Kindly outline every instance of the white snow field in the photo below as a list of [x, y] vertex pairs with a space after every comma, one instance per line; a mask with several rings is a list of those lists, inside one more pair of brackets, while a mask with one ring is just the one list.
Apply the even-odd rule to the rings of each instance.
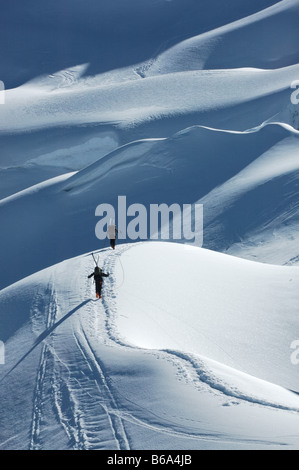
[[151, 243], [124, 245], [116, 251], [105, 249], [98, 252], [99, 263], [110, 276], [106, 281], [101, 302], [95, 299], [94, 287], [87, 277], [93, 269], [92, 257], [88, 254], [66, 261], [27, 278], [1, 291], [0, 298], [5, 314], [1, 318], [1, 329], [9, 338], [6, 344], [7, 363], [1, 372], [1, 422], [1, 448], [122, 449], [294, 449], [298, 446], [299, 395], [289, 390], [299, 390], [298, 373], [290, 360], [290, 344], [299, 322], [297, 313], [299, 272], [297, 268], [262, 265], [197, 248], [167, 243]]
[[[15, 0], [2, 5], [0, 19], [0, 87], [0, 144], [0, 450], [294, 450], [299, 448], [299, 199], [299, 0], [89, 0]], [[110, 203], [117, 211], [118, 196], [126, 196], [127, 207], [137, 202], [149, 210], [151, 204], [201, 204], [203, 208], [203, 246], [200, 240], [150, 240], [150, 226], [142, 239], [118, 239], [115, 252], [96, 236], [97, 206]], [[104, 279], [103, 298], [97, 301], [93, 281], [87, 277], [94, 270], [93, 254], [109, 277]]]

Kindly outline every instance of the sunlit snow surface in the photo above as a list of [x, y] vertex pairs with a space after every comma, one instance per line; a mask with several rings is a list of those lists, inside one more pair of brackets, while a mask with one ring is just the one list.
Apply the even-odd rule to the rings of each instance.
[[[37, 1], [19, 1], [4, 6], [0, 20], [3, 47], [0, 53], [1, 73], [5, 88], [5, 104], [0, 104], [0, 339], [5, 348], [5, 364], [0, 364], [0, 449], [299, 449], [299, 383], [294, 346], [299, 334], [299, 251], [298, 173], [299, 169], [299, 106], [291, 102], [299, 72], [299, 0], [159, 1], [150, 0], [65, 2], [44, 2], [46, 10]], [[116, 205], [118, 196], [126, 196], [128, 204], [204, 204], [204, 244], [119, 240], [114, 251], [95, 237], [96, 207], [103, 203]], [[104, 280], [103, 299], [96, 300], [93, 282], [87, 277], [94, 269], [92, 251], [109, 277]]]

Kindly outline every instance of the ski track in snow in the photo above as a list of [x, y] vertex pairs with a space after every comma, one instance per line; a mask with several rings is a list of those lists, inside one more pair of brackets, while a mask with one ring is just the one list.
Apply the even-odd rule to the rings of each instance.
[[[74, 355], [74, 361], [70, 364], [60, 358], [59, 352], [55, 351], [56, 363], [60, 363], [67, 372], [66, 377], [57, 370], [54, 371], [53, 386], [57, 416], [69, 439], [71, 447], [78, 450], [100, 449], [110, 447], [121, 450], [130, 450], [128, 439], [121, 419], [116, 412], [111, 413], [109, 409], [118, 410], [115, 401], [105, 376], [91, 348], [86, 334], [75, 317], [71, 323], [72, 337], [76, 347], [76, 351]], [[111, 428], [111, 442], [102, 441], [100, 437], [100, 431]], [[44, 355], [42, 354], [40, 370], [44, 372]], [[40, 418], [40, 413], [35, 413], [33, 424], [37, 421], [36, 414]], [[38, 378], [38, 384], [40, 378], [44, 373], [39, 371]], [[88, 288], [87, 281], [85, 281], [85, 292]], [[37, 398], [41, 395], [38, 386]], [[93, 407], [93, 412], [86, 411]], [[84, 276], [87, 280], [87, 271]], [[51, 349], [55, 349], [55, 343]], [[36, 423], [33, 428], [37, 428]]]
[[[195, 386], [207, 387], [215, 393], [224, 395], [231, 399], [235, 399], [257, 405], [299, 413], [299, 409], [289, 407], [259, 399], [258, 397], [247, 395], [236, 389], [233, 389], [228, 385], [221, 381], [221, 379], [215, 376], [200, 359], [191, 354], [184, 353], [179, 351], [168, 350], [162, 351], [152, 351], [151, 354], [161, 356], [165, 359], [173, 362], [178, 369], [178, 373], [187, 381], [191, 380]], [[110, 282], [109, 291], [113, 293], [106, 297], [110, 300], [106, 301], [104, 297], [103, 303], [106, 314], [106, 329], [111, 340], [121, 346], [136, 349], [136, 346], [132, 346], [127, 344], [118, 336], [113, 319], [116, 314], [115, 300], [116, 296], [113, 277]], [[115, 265], [115, 258], [110, 255], [106, 258], [105, 269], [112, 271]], [[127, 247], [114, 254], [120, 259], [123, 252], [127, 251], [131, 247]]]
[[102, 402], [101, 405], [106, 414], [112, 431], [119, 450], [130, 450], [129, 442], [124, 427], [122, 420], [117, 413], [111, 413], [111, 409], [117, 409], [117, 405], [112, 392], [110, 388], [105, 374], [100, 366], [99, 361], [95, 357], [87, 337], [82, 329], [81, 336], [84, 341], [80, 341], [80, 348], [96, 378], [96, 385], [100, 393], [106, 392], [105, 393], [108, 406]]
[[[101, 429], [101, 422], [103, 419], [103, 415], [110, 428], [117, 450], [129, 450], [130, 448], [129, 442], [121, 418], [115, 414], [110, 412], [110, 409], [117, 409], [116, 401], [110, 388], [105, 374], [95, 356], [86, 333], [80, 319], [80, 324], [77, 325], [76, 329], [73, 329], [73, 334], [78, 348], [90, 372], [91, 377], [90, 378], [96, 388], [97, 394], [97, 414], [93, 416], [93, 419], [99, 421], [98, 425], [94, 421], [90, 423], [84, 422], [85, 434], [88, 440], [88, 436], [90, 433], [93, 448], [99, 448], [101, 444], [96, 438], [95, 428]], [[90, 288], [87, 276], [90, 273], [86, 270], [84, 274], [86, 291]], [[95, 302], [96, 309], [100, 302]], [[88, 443], [88, 448], [92, 448], [91, 447]], [[89, 326], [93, 328], [93, 324]]]
[[[98, 404], [97, 414], [102, 407], [106, 414], [117, 445], [117, 448], [121, 450], [130, 450], [130, 443], [125, 431], [124, 422], [128, 422], [149, 430], [165, 434], [169, 436], [183, 438], [198, 440], [227, 440], [222, 436], [215, 434], [178, 431], [173, 428], [179, 426], [166, 415], [159, 416], [150, 410], [143, 407], [123, 395], [122, 396], [126, 401], [145, 414], [145, 418], [136, 417], [132, 413], [119, 408], [113, 392], [113, 379], [107, 375], [107, 373], [97, 357], [88, 338], [88, 333], [86, 333], [86, 328], [91, 332], [94, 328], [98, 333], [99, 329], [96, 325], [90, 322], [91, 315], [89, 317], [89, 325], [81, 320], [81, 324], [78, 331], [74, 332], [76, 339], [77, 345], [89, 366], [96, 380], [96, 386], [100, 394], [104, 396]], [[121, 285], [115, 286], [115, 280], [113, 276], [113, 272], [117, 258], [131, 247], [121, 247], [118, 252], [111, 252], [106, 258], [103, 265], [104, 271], [108, 271], [112, 274], [106, 281], [103, 291], [102, 305], [103, 305], [105, 317], [104, 322], [104, 332], [108, 338], [103, 341], [111, 343], [115, 346], [123, 348], [131, 347], [120, 343], [113, 335], [110, 321], [112, 317], [112, 312], [115, 308], [116, 289]], [[169, 422], [168, 426], [164, 425], [152, 424], [147, 420], [146, 416], [161, 420], [166, 423]], [[99, 308], [100, 302], [96, 301], [93, 305], [95, 322], [99, 314]], [[182, 417], [175, 416], [171, 417], [177, 419], [184, 421], [185, 427], [187, 419]], [[85, 435], [87, 435], [86, 426], [85, 422]], [[194, 425], [196, 421], [189, 423]], [[85, 276], [90, 272], [86, 271]], [[156, 353], [149, 352], [151, 355]], [[89, 285], [86, 289], [90, 289]], [[269, 442], [269, 445], [274, 444]]]
[[[84, 337], [89, 349], [87, 352], [91, 366], [100, 376], [100, 382], [103, 382], [108, 391], [110, 398], [109, 409], [106, 405], [106, 411], [111, 418], [118, 419], [117, 426], [113, 421], [114, 429], [122, 431], [123, 442], [129, 442], [124, 438], [125, 434], [122, 421], [127, 421], [143, 428], [177, 438], [185, 438], [202, 441], [217, 441], [234, 442], [220, 434], [208, 433], [200, 433], [195, 430], [194, 432], [180, 431], [174, 429], [179, 425], [170, 418], [178, 420], [184, 421], [183, 426], [187, 425], [191, 428], [199, 424], [194, 420], [190, 420], [186, 418], [178, 416], [160, 416], [148, 409], [141, 406], [132, 400], [122, 394], [122, 398], [130, 404], [144, 413], [144, 418], [136, 417], [130, 412], [119, 409], [113, 396], [113, 379], [107, 376], [107, 373], [94, 353], [91, 345], [88, 340], [86, 333], [82, 329], [81, 333]], [[105, 333], [107, 334], [109, 342], [112, 342], [114, 347], [128, 348], [133, 350], [138, 348], [130, 346], [118, 339], [115, 333], [115, 328], [113, 324], [113, 316], [116, 312], [115, 300], [117, 289], [122, 285], [123, 281], [118, 285], [115, 285], [115, 280], [113, 274], [117, 258], [120, 260], [121, 255], [132, 247], [125, 246], [118, 249], [118, 251], [107, 255], [104, 262], [104, 272], [110, 272], [110, 276], [106, 282], [103, 291], [102, 303], [105, 314]], [[147, 354], [161, 358], [168, 359], [169, 354], [165, 352], [150, 351], [150, 352], [142, 350]], [[182, 373], [186, 373], [186, 364], [183, 369], [181, 366], [182, 360], [177, 355], [176, 367], [180, 368]], [[156, 424], [151, 424], [149, 417], [154, 418], [169, 424], [168, 425]], [[241, 443], [245, 443], [254, 442], [254, 440], [236, 439]], [[97, 316], [99, 302], [95, 302], [94, 306]], [[273, 442], [264, 442], [265, 445], [273, 445]], [[174, 362], [172, 357], [172, 363]]]
[[164, 351], [171, 356], [179, 359], [179, 360], [187, 363], [187, 367], [192, 367], [196, 374], [200, 382], [206, 385], [215, 391], [220, 393], [232, 399], [234, 398], [238, 400], [247, 402], [252, 404], [293, 412], [299, 413], [299, 408], [293, 408], [276, 403], [260, 399], [257, 397], [246, 395], [237, 389], [233, 389], [220, 380], [212, 371], [210, 371], [200, 359], [192, 356], [192, 355], [176, 351], [170, 351]]
[[[253, 406], [259, 406], [299, 413], [298, 409], [292, 408], [244, 394], [236, 388], [232, 388], [213, 373], [199, 357], [183, 352], [171, 350], [147, 350], [128, 344], [119, 336], [116, 326], [117, 307], [116, 303], [117, 291], [123, 284], [124, 278], [118, 285], [115, 276], [116, 263], [120, 262], [123, 275], [125, 275], [121, 260], [121, 255], [132, 247], [125, 245], [114, 251], [107, 249], [98, 251], [103, 269], [111, 274], [104, 284], [102, 301], [89, 299], [67, 313], [60, 314], [64, 300], [55, 289], [55, 279], [51, 276], [47, 292], [47, 302], [40, 298], [38, 292], [31, 309], [39, 322], [42, 317], [42, 311], [48, 304], [46, 329], [25, 357], [36, 347], [43, 342], [36, 379], [29, 444], [29, 450], [43, 450], [43, 434], [46, 430], [49, 406], [45, 403], [50, 400], [52, 412], [57, 425], [63, 430], [70, 448], [77, 450], [104, 449], [129, 450], [132, 446], [126, 431], [125, 422], [156, 432], [179, 438], [208, 441], [250, 443], [256, 440], [235, 438], [215, 433], [202, 433], [197, 430], [200, 423], [179, 415], [171, 416], [162, 413], [158, 414], [137, 403], [118, 390], [105, 368], [92, 345], [92, 340], [100, 341], [102, 347], [110, 346], [142, 352], [146, 355], [169, 362], [175, 367], [178, 379], [190, 383], [200, 391], [206, 391], [230, 399], [230, 404], [237, 404], [243, 401]], [[82, 294], [87, 298], [95, 291], [87, 278], [91, 267], [87, 264], [81, 275]], [[63, 342], [71, 340], [72, 352], [65, 356]], [[118, 405], [117, 395], [130, 405], [130, 411]], [[142, 418], [134, 414], [131, 408], [142, 412]], [[269, 441], [261, 444], [268, 445], [280, 445]], [[61, 325], [65, 325], [65, 329], [57, 329]]]
[[[68, 396], [68, 406], [64, 406], [66, 401], [67, 386], [63, 378], [57, 374], [54, 368], [55, 356], [57, 360], [57, 355], [53, 347], [49, 342], [50, 336], [44, 342], [42, 349], [40, 363], [38, 371], [35, 391], [33, 401], [33, 410], [30, 441], [29, 450], [39, 450], [43, 449], [41, 437], [43, 417], [46, 412], [44, 408], [45, 399], [47, 392], [46, 388], [50, 389], [50, 393], [52, 406], [58, 421], [64, 429], [71, 444], [74, 449], [80, 449], [80, 423], [76, 412], [75, 405], [69, 393]], [[58, 310], [57, 305], [57, 300], [53, 280], [50, 284], [48, 291], [50, 291], [49, 297], [47, 323], [47, 330], [51, 329], [55, 324]], [[64, 390], [64, 397], [62, 397], [61, 390]]]
[[[117, 285], [113, 274], [117, 258], [121, 263], [120, 258], [123, 253], [132, 247], [118, 247], [118, 251], [109, 253], [104, 260], [103, 269], [111, 274], [105, 284], [103, 291], [102, 305], [105, 313], [105, 327], [104, 332], [107, 336], [103, 343], [111, 344], [115, 347], [138, 350], [155, 357], [169, 361], [176, 367], [179, 378], [190, 381], [201, 390], [205, 389], [232, 399], [232, 404], [237, 404], [235, 400], [248, 402], [249, 404], [267, 407], [272, 407], [287, 411], [299, 412], [299, 410], [281, 406], [256, 399], [254, 397], [246, 396], [236, 390], [231, 390], [223, 384], [206, 369], [204, 364], [190, 355], [176, 351], [149, 351], [127, 344], [124, 340], [120, 339], [116, 330], [114, 321], [116, 313], [116, 303], [117, 289], [123, 284]], [[131, 412], [119, 409], [113, 395], [113, 379], [108, 376], [92, 348], [85, 330], [86, 323], [82, 323], [81, 328], [81, 338], [84, 337], [86, 359], [95, 373], [100, 377], [100, 381], [108, 391], [108, 402], [105, 407], [105, 411], [110, 418], [116, 436], [120, 435], [123, 442], [128, 443], [125, 435], [123, 421], [127, 421], [138, 426], [175, 437], [203, 440], [221, 441], [230, 442], [230, 438], [221, 435], [205, 433], [181, 431], [175, 429], [179, 424], [171, 420], [171, 418], [184, 422], [185, 427], [187, 421], [193, 421], [179, 416], [158, 415], [135, 402], [122, 394], [122, 398], [137, 409], [143, 411], [144, 418], [137, 417]], [[98, 309], [101, 304], [97, 301], [93, 305], [96, 320], [99, 313]], [[157, 418], [166, 424], [151, 424], [150, 418]], [[256, 441], [249, 439], [236, 439], [241, 443], [249, 443]], [[196, 421], [188, 423], [190, 428], [196, 426]], [[262, 443], [268, 445], [274, 445], [272, 441]], [[97, 329], [95, 324], [88, 327]], [[116, 423], [112, 417], [120, 419]]]
[[[39, 438], [40, 432], [42, 415], [43, 405], [43, 396], [45, 379], [47, 367], [47, 363], [49, 358], [49, 350], [48, 345], [44, 342], [42, 349], [40, 362], [37, 376], [37, 380], [36, 385], [33, 402], [33, 411], [31, 432], [30, 445], [30, 450], [40, 450], [40, 442]], [[56, 307], [55, 294], [53, 285], [52, 284], [50, 294], [50, 298], [47, 321], [47, 329], [52, 327], [55, 322], [57, 312]]]

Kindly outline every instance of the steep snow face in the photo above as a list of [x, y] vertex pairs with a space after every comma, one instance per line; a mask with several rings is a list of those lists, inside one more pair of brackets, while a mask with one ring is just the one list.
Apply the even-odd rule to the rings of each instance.
[[125, 245], [116, 251], [104, 250], [95, 253], [99, 263], [111, 276], [105, 280], [102, 301], [95, 301], [94, 285], [87, 277], [94, 267], [90, 254], [65, 261], [19, 282], [0, 292], [1, 330], [5, 336], [7, 363], [0, 368], [1, 428], [0, 449], [98, 449], [280, 449], [295, 449], [298, 445], [299, 397], [289, 390], [298, 388], [298, 373], [290, 358], [294, 330], [298, 332], [298, 268], [266, 266], [199, 249], [164, 243], [149, 243], [138, 245]]
[[299, 8], [297, 0], [284, 0], [273, 6], [248, 17], [214, 30], [186, 40], [176, 45], [160, 55], [147, 71], [146, 75], [165, 73], [171, 73], [183, 70], [187, 67], [192, 70], [197, 69], [216, 69], [250, 67], [272, 69], [296, 64], [298, 60], [298, 42], [299, 38], [298, 23]]
[[199, 201], [204, 205], [206, 213], [205, 226], [205, 233], [207, 245], [211, 248], [222, 245], [222, 249], [232, 254], [241, 255], [242, 247], [244, 251], [243, 256], [261, 261], [280, 264], [292, 264], [297, 262], [296, 241], [298, 230], [298, 216], [296, 203], [298, 192], [298, 135], [294, 134], [269, 147], [267, 151], [241, 171], [205, 196]]
[[4, 198], [38, 183], [59, 175], [65, 172], [81, 169], [96, 161], [119, 146], [119, 138], [115, 131], [95, 127], [90, 129], [82, 128], [43, 129], [43, 131], [34, 133], [7, 134], [1, 137], [0, 182], [0, 199]]

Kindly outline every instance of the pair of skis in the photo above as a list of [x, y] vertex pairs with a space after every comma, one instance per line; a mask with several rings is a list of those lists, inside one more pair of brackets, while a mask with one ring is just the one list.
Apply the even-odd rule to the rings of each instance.
[[94, 262], [96, 266], [97, 268], [98, 266], [99, 258], [99, 254], [96, 261], [95, 257], [93, 252], [92, 255]]

